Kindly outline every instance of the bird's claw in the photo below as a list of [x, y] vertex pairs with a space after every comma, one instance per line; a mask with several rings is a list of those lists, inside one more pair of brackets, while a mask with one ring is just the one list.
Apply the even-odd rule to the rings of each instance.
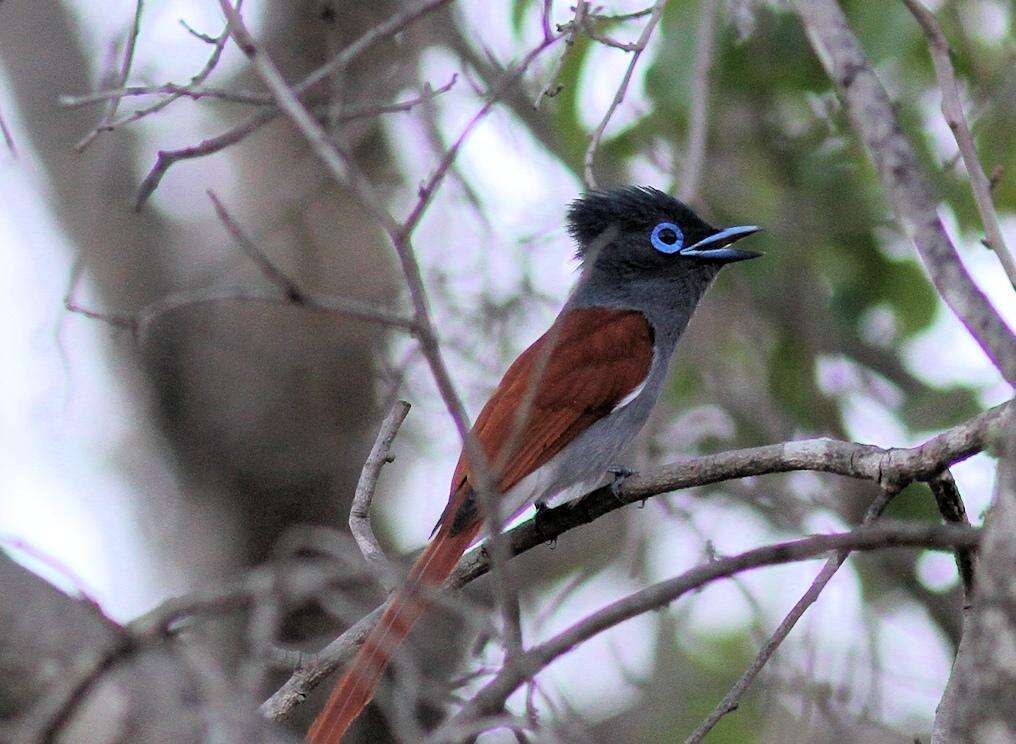
[[609, 486], [611, 492], [621, 505], [627, 503], [621, 498], [620, 491], [620, 486], [630, 477], [637, 472], [627, 467], [619, 466], [608, 468], [608, 473], [612, 474], [613, 478]]
[[543, 523], [545, 519], [545, 514], [551, 509], [543, 500], [538, 500], [533, 503], [536, 511], [534, 518], [534, 527], [542, 542], [549, 542], [550, 549], [555, 549], [557, 540], [556, 537], [545, 538], [545, 531], [543, 527]]

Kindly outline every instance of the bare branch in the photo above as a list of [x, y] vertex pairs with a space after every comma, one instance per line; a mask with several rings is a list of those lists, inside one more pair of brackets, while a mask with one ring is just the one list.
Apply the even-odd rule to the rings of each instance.
[[391, 460], [390, 449], [399, 429], [412, 406], [404, 400], [397, 400], [382, 423], [373, 446], [365, 462], [357, 484], [349, 515], [348, 521], [351, 533], [359, 546], [365, 560], [376, 569], [376, 573], [386, 590], [391, 590], [396, 584], [396, 572], [377, 541], [371, 526], [370, 508], [382, 467]]
[[[277, 117], [280, 113], [277, 107], [273, 104], [267, 105], [244, 121], [219, 135], [207, 139], [197, 144], [174, 150], [159, 150], [155, 164], [140, 185], [134, 207], [138, 212], [157, 187], [170, 167], [179, 161], [211, 155], [239, 142]], [[409, 111], [414, 107], [450, 90], [458, 79], [454, 74], [450, 81], [439, 88], [425, 89], [419, 96], [389, 104], [368, 105], [345, 108], [335, 120], [338, 124], [375, 116]], [[315, 107], [315, 114], [325, 114], [325, 106]]]
[[235, 241], [249, 258], [258, 266], [264, 276], [281, 290], [286, 298], [295, 304], [302, 304], [304, 300], [304, 293], [292, 278], [287, 275], [272, 262], [241, 229], [228, 213], [223, 204], [212, 190], [208, 189], [206, 193], [212, 202], [218, 217]]
[[[390, 17], [365, 33], [341, 51], [331, 60], [314, 71], [293, 88], [293, 93], [298, 97], [305, 95], [336, 71], [347, 65], [375, 44], [398, 33], [421, 17], [447, 4], [451, 0], [422, 0], [418, 4]], [[279, 111], [274, 105], [258, 113], [228, 131], [194, 146], [171, 151], [159, 151], [156, 163], [141, 184], [134, 208], [139, 210], [157, 186], [168, 169], [176, 162], [213, 153], [240, 141], [278, 115]], [[228, 39], [229, 31], [228, 26], [223, 33], [223, 40]]]
[[959, 545], [976, 547], [981, 531], [968, 526], [901, 523], [885, 524], [863, 527], [851, 532], [817, 536], [761, 547], [701, 565], [677, 577], [651, 585], [609, 605], [583, 619], [571, 627], [508, 662], [450, 721], [450, 727], [478, 718], [499, 713], [512, 693], [556, 659], [590, 638], [620, 623], [650, 611], [664, 608], [681, 596], [714, 581], [754, 568], [809, 559], [832, 550], [868, 550], [900, 546], [946, 549]]
[[414, 231], [436, 191], [442, 182], [465, 140], [513, 84], [523, 75], [537, 57], [562, 38], [562, 35], [553, 35], [545, 38], [502, 76], [499, 82], [489, 93], [484, 103], [465, 126], [454, 143], [449, 148], [434, 171], [419, 191], [419, 199], [402, 225], [401, 234], [408, 236]]
[[1005, 243], [992, 197], [991, 184], [979, 159], [973, 137], [965, 116], [954, 69], [950, 59], [950, 46], [935, 17], [919, 0], [903, 0], [918, 22], [927, 40], [934, 67], [942, 93], [941, 110], [953, 134], [970, 179], [971, 190], [987, 237], [983, 242], [995, 251], [1005, 270], [1012, 285], [1016, 289], [1016, 259]]
[[910, 141], [901, 128], [887, 94], [866, 57], [860, 43], [835, 0], [795, 0], [794, 4], [813, 48], [839, 91], [852, 124], [869, 153], [904, 232], [913, 242], [937, 290], [1008, 382], [1016, 383], [1016, 338], [968, 274], [937, 213], [935, 200]]
[[[945, 467], [972, 456], [1011, 424], [1016, 403], [1009, 401], [910, 449], [889, 449], [825, 439], [790, 442], [687, 459], [632, 475], [621, 483], [616, 494], [608, 487], [600, 488], [571, 503], [547, 510], [541, 516], [539, 529], [532, 519], [504, 533], [512, 555], [519, 555], [628, 504], [640, 502], [655, 495], [745, 477], [800, 470], [832, 473], [901, 487], [910, 481], [931, 479]], [[274, 719], [285, 719], [311, 689], [343, 664], [374, 626], [383, 611], [384, 604], [354, 624], [298, 670], [261, 707], [262, 714]], [[485, 545], [466, 553], [446, 585], [455, 590], [490, 571], [491, 561]]]
[[[578, 0], [575, 6], [573, 19], [565, 37], [565, 48], [556, 59], [547, 76], [547, 82], [540, 91], [534, 103], [534, 108], [539, 108], [544, 98], [556, 96], [560, 92], [561, 88], [556, 82], [568, 54], [571, 50], [580, 31], [583, 27], [583, 21], [588, 8], [588, 0]], [[551, 35], [549, 20], [550, 3], [545, 5], [543, 17], [543, 26], [545, 38]]]
[[[211, 44], [213, 49], [202, 69], [184, 86], [180, 86], [169, 83], [162, 87], [168, 88], [168, 95], [154, 104], [114, 121], [108, 122], [106, 126], [101, 127], [101, 131], [111, 131], [155, 113], [159, 112], [181, 98], [188, 95], [187, 91], [193, 91], [203, 84], [215, 69], [218, 64], [229, 36], [228, 29], [224, 28], [217, 38], [199, 37]], [[243, 0], [236, 0], [236, 7], [238, 11], [242, 6]], [[185, 23], [184, 28], [192, 31]]]
[[250, 117], [240, 124], [219, 135], [204, 140], [197, 144], [174, 150], [158, 150], [155, 164], [140, 184], [134, 207], [138, 212], [158, 186], [168, 169], [178, 161], [200, 157], [212, 154], [239, 142], [255, 131], [275, 118], [279, 112], [273, 108], [265, 108]]
[[416, 334], [417, 327], [414, 320], [392, 311], [377, 308], [372, 305], [352, 299], [312, 293], [304, 291], [299, 302], [274, 290], [237, 286], [228, 286], [223, 288], [186, 290], [167, 295], [143, 307], [134, 314], [108, 314], [83, 307], [72, 300], [64, 304], [68, 311], [133, 332], [138, 341], [144, 344], [152, 324], [167, 314], [188, 307], [211, 303], [241, 302], [288, 306], [337, 315], [355, 320], [366, 321], [404, 330]]
[[309, 75], [294, 88], [294, 92], [299, 95], [328, 79], [359, 56], [373, 45], [400, 32], [424, 16], [448, 4], [452, 0], [423, 0], [399, 13], [395, 14], [362, 35], [329, 61], [318, 68]]
[[[79, 96], [63, 95], [59, 97], [60, 104], [67, 108], [79, 108], [118, 97], [137, 97], [168, 94], [175, 94], [195, 100], [199, 100], [207, 98], [253, 106], [274, 106], [274, 98], [268, 95], [246, 92], [237, 92], [223, 89], [166, 83], [161, 85], [145, 86], [129, 86], [122, 88], [103, 90]], [[420, 96], [387, 104], [353, 106], [335, 119], [340, 123], [381, 114], [409, 111], [415, 106], [451, 89], [456, 81], [457, 75], [453, 74], [449, 82], [435, 89], [426, 84]], [[320, 107], [316, 104], [315, 111]]]
[[642, 10], [621, 14], [612, 15], [594, 14], [590, 16], [594, 21], [610, 22], [619, 22], [637, 19], [651, 14], [655, 10], [655, 5], [644, 8]]
[[[131, 28], [128, 35], [120, 71], [115, 87], [123, 87], [128, 79], [133, 62], [136, 42], [140, 29], [144, 0], [136, 0], [135, 10]], [[98, 135], [102, 131], [109, 127], [117, 112], [121, 98], [117, 96], [112, 98], [109, 106], [99, 125], [76, 144], [75, 149], [79, 152], [83, 151]]]
[[198, 31], [191, 26], [185, 19], [181, 18], [177, 21], [187, 32], [199, 40], [207, 44], [212, 45], [216, 44], [218, 40], [217, 37], [213, 37]]
[[[742, 696], [809, 607], [816, 601], [824, 588], [849, 556], [849, 550], [843, 549], [838, 551], [829, 558], [805, 593], [792, 608], [760, 650], [751, 664], [719, 703], [707, 717], [685, 740], [684, 744], [699, 744], [723, 716], [737, 709]], [[879, 517], [899, 489], [895, 486], [882, 489], [865, 514], [862, 525], [868, 526]]]
[[165, 83], [161, 85], [141, 86], [131, 86], [97, 91], [82, 95], [61, 95], [58, 99], [60, 105], [66, 108], [79, 108], [95, 104], [109, 99], [163, 95], [177, 95], [195, 100], [199, 100], [207, 98], [250, 105], [271, 105], [271, 100], [260, 94], [238, 92], [208, 87], [196, 87], [174, 83]]
[[632, 58], [609, 106], [599, 124], [592, 135], [584, 157], [584, 178], [586, 186], [591, 189], [595, 189], [597, 185], [593, 171], [593, 164], [594, 158], [607, 126], [616, 110], [624, 99], [636, 66], [662, 16], [666, 0], [657, 0], [653, 7], [649, 18], [638, 39], [630, 50], [632, 54]]

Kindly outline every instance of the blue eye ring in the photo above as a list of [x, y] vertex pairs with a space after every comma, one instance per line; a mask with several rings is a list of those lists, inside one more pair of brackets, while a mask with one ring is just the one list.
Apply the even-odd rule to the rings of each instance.
[[[683, 248], [684, 242], [683, 232], [676, 224], [668, 222], [661, 222], [653, 230], [651, 236], [651, 242], [654, 248], [662, 253], [671, 254], [678, 252]], [[666, 242], [661, 235], [667, 230], [671, 231], [676, 237], [672, 243]]]

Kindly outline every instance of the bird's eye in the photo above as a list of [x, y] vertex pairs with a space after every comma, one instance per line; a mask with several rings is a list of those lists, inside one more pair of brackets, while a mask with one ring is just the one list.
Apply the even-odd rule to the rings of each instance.
[[682, 231], [676, 224], [668, 222], [661, 222], [653, 230], [651, 236], [651, 242], [654, 248], [661, 252], [669, 254], [679, 252], [683, 246], [684, 240]]

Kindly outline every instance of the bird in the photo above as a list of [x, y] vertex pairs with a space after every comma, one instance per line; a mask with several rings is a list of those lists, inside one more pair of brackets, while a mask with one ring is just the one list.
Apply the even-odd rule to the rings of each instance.
[[684, 203], [653, 187], [630, 186], [589, 191], [572, 202], [567, 212], [568, 229], [577, 246], [579, 278], [551, 327], [511, 364], [476, 419], [471, 432], [487, 463], [474, 469], [464, 447], [451, 478], [448, 501], [428, 544], [409, 572], [405, 583], [393, 594], [376, 627], [369, 633], [307, 733], [308, 744], [336, 744], [372, 698], [395, 649], [426, 610], [425, 590], [437, 590], [485, 525], [478, 489], [483, 466], [498, 500], [498, 515], [513, 518], [532, 504], [543, 507], [570, 501], [592, 490], [616, 469], [617, 461], [642, 427], [661, 392], [675, 348], [703, 294], [724, 265], [757, 257], [762, 254], [733, 247], [734, 242], [760, 231], [754, 224], [720, 229], [711, 226]]

